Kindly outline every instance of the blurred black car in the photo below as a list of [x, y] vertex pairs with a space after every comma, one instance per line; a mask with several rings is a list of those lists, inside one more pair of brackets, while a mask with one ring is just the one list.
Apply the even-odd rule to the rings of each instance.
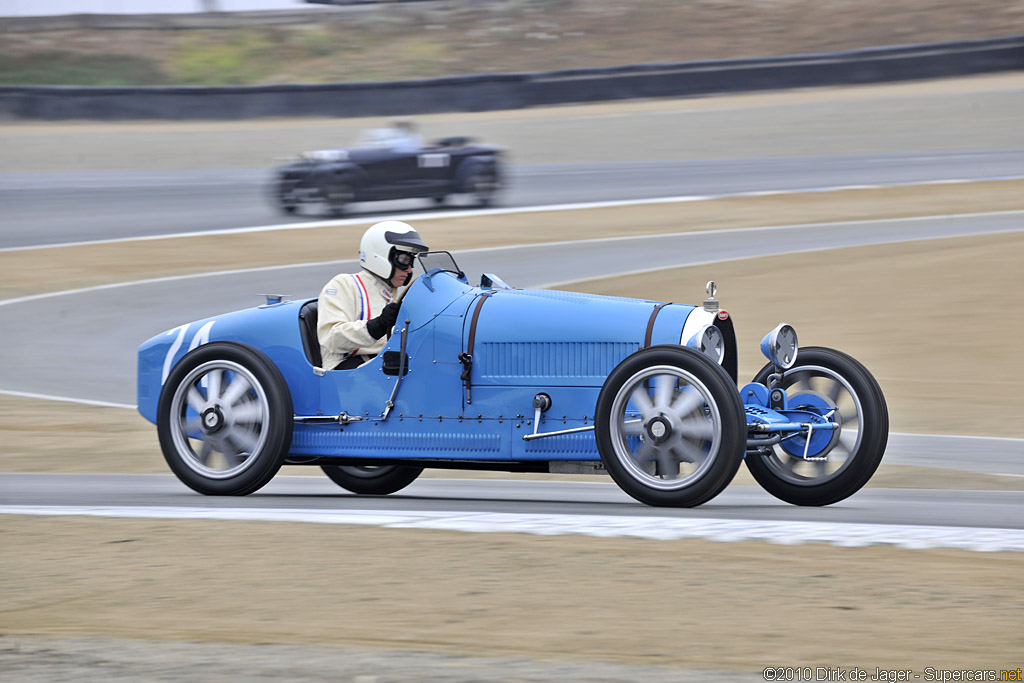
[[373, 129], [365, 134], [359, 144], [346, 148], [313, 151], [301, 154], [299, 159], [275, 169], [273, 199], [284, 213], [292, 214], [309, 205], [324, 206], [330, 215], [340, 215], [350, 203], [391, 199], [428, 198], [441, 205], [449, 196], [458, 195], [461, 200], [479, 206], [489, 206], [502, 186], [502, 149], [477, 143], [466, 137], [450, 137], [424, 145], [412, 145], [387, 129]]

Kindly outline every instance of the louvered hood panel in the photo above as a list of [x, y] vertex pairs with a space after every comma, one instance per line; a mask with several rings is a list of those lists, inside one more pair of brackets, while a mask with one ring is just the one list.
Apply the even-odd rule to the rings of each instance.
[[[484, 304], [478, 320], [473, 358], [473, 384], [480, 385], [600, 386], [614, 367], [643, 344], [651, 316], [658, 302], [546, 290], [502, 290], [491, 295]], [[685, 318], [694, 307], [674, 304], [661, 308], [652, 332], [651, 344], [678, 343]]]

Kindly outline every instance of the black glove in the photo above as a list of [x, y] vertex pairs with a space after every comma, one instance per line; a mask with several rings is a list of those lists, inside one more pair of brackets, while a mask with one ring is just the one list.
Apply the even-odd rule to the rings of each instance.
[[395, 303], [390, 303], [385, 306], [380, 315], [367, 321], [367, 333], [374, 339], [378, 339], [385, 335], [395, 324], [398, 317], [399, 305]]

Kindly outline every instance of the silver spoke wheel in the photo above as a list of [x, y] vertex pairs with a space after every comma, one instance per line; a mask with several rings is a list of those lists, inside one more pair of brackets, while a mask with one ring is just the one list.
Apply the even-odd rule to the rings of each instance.
[[203, 477], [213, 479], [227, 479], [235, 477], [250, 468], [265, 445], [268, 437], [270, 408], [265, 389], [248, 368], [231, 360], [213, 360], [201, 364], [190, 371], [175, 388], [170, 405], [170, 434], [176, 455], [187, 467]]
[[735, 383], [725, 370], [699, 351], [676, 345], [657, 345], [640, 350], [624, 359], [608, 376], [599, 395], [595, 413], [595, 435], [601, 459], [612, 478], [630, 496], [649, 505], [673, 507], [694, 507], [713, 499], [728, 485], [742, 461], [745, 438], [744, 414]]
[[[745, 462], [752, 475], [764, 489], [779, 499], [798, 505], [829, 505], [844, 499], [860, 490], [876, 470], [884, 453], [888, 435], [888, 410], [879, 384], [863, 365], [844, 353], [825, 347], [801, 347], [796, 365], [783, 373], [780, 386], [786, 391], [788, 407], [795, 410], [805, 409], [819, 415], [825, 414], [838, 425], [827, 437], [819, 432], [813, 436], [807, 458], [803, 457], [807, 441], [804, 435], [791, 436], [768, 448], [748, 452]], [[774, 370], [772, 365], [765, 365], [754, 380], [765, 384]]]
[[781, 384], [787, 393], [789, 408], [801, 408], [801, 397], [817, 399], [816, 403], [823, 402], [835, 411], [831, 419], [841, 425], [833, 431], [831, 440], [821, 453], [813, 460], [802, 458], [804, 439], [785, 441], [772, 447], [772, 454], [765, 458], [766, 464], [777, 472], [780, 478], [795, 484], [820, 483], [838, 477], [852, 462], [852, 455], [857, 453], [861, 444], [861, 428], [864, 418], [864, 407], [861, 399], [847, 379], [834, 370], [819, 365], [809, 365], [792, 368], [784, 373]]
[[615, 456], [632, 477], [652, 488], [665, 491], [673, 491], [685, 488], [702, 479], [719, 453], [723, 428], [721, 415], [708, 387], [694, 375], [682, 368], [666, 365], [657, 365], [638, 371], [626, 381], [613, 399], [609, 425], [611, 440]]

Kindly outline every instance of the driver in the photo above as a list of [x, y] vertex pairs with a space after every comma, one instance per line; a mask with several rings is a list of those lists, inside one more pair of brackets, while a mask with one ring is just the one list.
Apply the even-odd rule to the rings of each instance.
[[398, 289], [409, 284], [416, 254], [429, 249], [418, 233], [407, 223], [392, 220], [380, 222], [370, 227], [361, 238], [359, 253], [362, 270], [356, 274], [338, 274], [323, 287], [318, 300], [317, 336], [321, 349], [322, 361], [324, 369], [348, 369], [357, 367], [370, 360], [382, 351], [386, 342], [385, 335], [397, 321], [399, 305], [394, 302]]
[[410, 153], [417, 153], [423, 148], [423, 139], [419, 134], [415, 122], [410, 119], [402, 118], [393, 120], [391, 130], [394, 138], [391, 144], [392, 149], [397, 152]]

